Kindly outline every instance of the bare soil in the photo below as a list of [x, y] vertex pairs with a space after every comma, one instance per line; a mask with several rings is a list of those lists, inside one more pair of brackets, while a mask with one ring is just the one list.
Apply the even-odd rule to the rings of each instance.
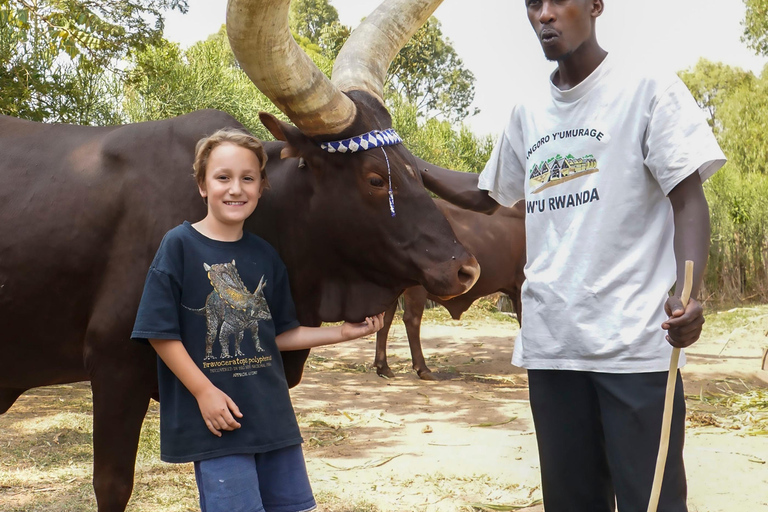
[[[443, 325], [425, 325], [422, 331], [423, 347], [431, 368], [441, 379], [435, 382], [420, 381], [411, 369], [407, 341], [402, 324], [394, 326], [390, 338], [389, 360], [397, 378], [383, 379], [361, 364], [372, 360], [375, 343], [372, 339], [314, 350], [303, 383], [292, 391], [296, 411], [304, 424], [306, 459], [315, 490], [357, 502], [368, 501], [381, 511], [420, 511], [509, 510], [542, 511], [538, 460], [525, 373], [510, 364], [517, 324], [492, 322], [448, 322]], [[684, 371], [684, 384], [688, 400], [687, 442], [685, 452], [689, 483], [689, 505], [692, 512], [768, 511], [768, 400], [768, 372], [759, 370], [764, 347], [768, 346], [766, 312], [761, 309], [718, 327], [717, 322], [701, 341], [687, 350], [688, 364]], [[739, 411], [728, 398], [759, 393], [763, 402], [751, 403], [751, 412]]]
[[[331, 512], [403, 512], [542, 511], [538, 461], [525, 372], [509, 364], [518, 325], [499, 314], [480, 313], [458, 322], [432, 312], [421, 331], [427, 363], [440, 380], [422, 382], [411, 369], [405, 329], [397, 320], [390, 335], [389, 363], [396, 375], [394, 379], [379, 378], [371, 367], [375, 344], [374, 337], [312, 351], [303, 382], [291, 392], [305, 440], [306, 461], [320, 510]], [[764, 348], [768, 345], [768, 305], [709, 315], [704, 338], [687, 350], [689, 365], [683, 370], [688, 410], [686, 452], [691, 512], [768, 512], [768, 373], [759, 369]], [[91, 479], [91, 450], [90, 391], [87, 383], [30, 390], [0, 419], [0, 511], [95, 511]], [[196, 511], [196, 494], [191, 465], [170, 465], [158, 461], [157, 404], [153, 404], [144, 426], [139, 453], [134, 492], [128, 511]]]

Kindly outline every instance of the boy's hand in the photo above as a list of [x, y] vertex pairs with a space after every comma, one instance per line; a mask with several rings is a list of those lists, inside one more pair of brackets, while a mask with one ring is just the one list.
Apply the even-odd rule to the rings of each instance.
[[376, 332], [382, 328], [384, 313], [382, 313], [371, 317], [367, 317], [364, 322], [358, 323], [351, 323], [345, 322], [341, 327], [341, 331], [343, 338], [350, 340], [362, 337]]
[[703, 309], [700, 303], [691, 297], [687, 305], [684, 309], [680, 298], [672, 296], [668, 298], [665, 304], [665, 311], [669, 317], [662, 325], [662, 329], [669, 331], [666, 340], [674, 347], [683, 348], [690, 346], [698, 340], [705, 320], [703, 314]]
[[222, 436], [221, 430], [231, 431], [241, 427], [240, 423], [235, 420], [235, 416], [242, 419], [243, 416], [238, 407], [230, 397], [212, 384], [196, 397], [201, 413], [206, 425], [211, 432], [218, 437]]

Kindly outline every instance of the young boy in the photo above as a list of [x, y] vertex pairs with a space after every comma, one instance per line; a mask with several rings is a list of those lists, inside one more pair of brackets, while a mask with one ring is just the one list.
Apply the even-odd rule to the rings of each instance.
[[198, 188], [209, 209], [205, 218], [195, 224], [185, 223], [167, 232], [150, 267], [132, 336], [135, 340], [148, 340], [159, 354], [159, 382], [161, 402], [161, 459], [168, 462], [193, 462], [202, 512], [298, 512], [316, 508], [300, 446], [301, 438], [284, 376], [280, 352], [301, 349], [350, 340], [376, 332], [381, 327], [383, 314], [368, 318], [362, 323], [320, 328], [301, 327], [297, 321], [285, 268], [276, 251], [259, 237], [243, 231], [243, 222], [253, 213], [264, 188], [269, 187], [265, 171], [266, 155], [260, 142], [247, 133], [224, 129], [198, 142], [194, 167]]
[[[701, 184], [726, 161], [703, 115], [683, 83], [675, 75], [649, 71], [609, 54], [598, 45], [594, 27], [604, 8], [603, 0], [525, 0], [525, 10], [546, 57], [558, 65], [539, 93], [516, 107], [481, 176], [454, 174], [431, 168], [423, 176], [426, 187], [461, 206], [484, 211], [526, 200], [527, 261], [522, 295], [525, 323], [515, 343], [513, 363], [528, 370], [531, 405], [540, 453], [543, 499], [547, 512], [610, 512], [617, 508], [623, 512], [647, 510], [660, 436], [666, 377], [672, 346], [687, 347], [698, 339], [704, 319], [701, 305], [696, 299], [708, 254], [710, 217]], [[682, 455], [685, 412], [684, 396], [678, 375], [670, 445], [658, 511], [686, 512], [686, 481]], [[686, 308], [680, 302], [685, 260], [695, 261], [694, 287]], [[677, 281], [675, 296], [667, 293]]]

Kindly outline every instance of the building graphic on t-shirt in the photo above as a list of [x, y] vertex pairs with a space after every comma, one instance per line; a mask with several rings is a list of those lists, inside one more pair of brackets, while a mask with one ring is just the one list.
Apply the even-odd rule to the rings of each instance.
[[[266, 284], [263, 275], [255, 292], [251, 294], [240, 277], [234, 260], [230, 263], [216, 264], [210, 265], [202, 263], [214, 290], [207, 297], [204, 308], [191, 310], [205, 315], [207, 328], [205, 360], [215, 359], [212, 348], [218, 338], [220, 349], [220, 358], [244, 356], [241, 347], [245, 332], [249, 331], [257, 351], [263, 351], [258, 335], [258, 322], [272, 318], [263, 290]], [[234, 354], [230, 353], [230, 337], [234, 337]]]
[[547, 160], [534, 164], [529, 173], [529, 184], [531, 192], [534, 194], [551, 187], [571, 180], [579, 177], [598, 172], [597, 162], [594, 156], [590, 154], [580, 158], [576, 158], [569, 154], [565, 157], [558, 155]]

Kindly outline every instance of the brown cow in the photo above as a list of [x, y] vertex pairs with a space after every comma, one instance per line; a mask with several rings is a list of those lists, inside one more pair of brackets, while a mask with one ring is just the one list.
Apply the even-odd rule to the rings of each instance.
[[[203, 111], [168, 120], [115, 127], [46, 125], [0, 116], [0, 329], [6, 366], [0, 374], [0, 413], [5, 412], [23, 391], [38, 386], [87, 380], [92, 382], [94, 419], [94, 487], [100, 512], [123, 512], [132, 490], [134, 465], [140, 429], [151, 396], [156, 394], [156, 358], [151, 348], [128, 340], [147, 270], [164, 232], [183, 221], [203, 218], [206, 210], [190, 175], [195, 141], [219, 128], [242, 126], [227, 113]], [[470, 288], [478, 276], [477, 262], [455, 239], [455, 235], [422, 186], [415, 159], [402, 144], [354, 154], [328, 154], [317, 144], [392, 127], [382, 101], [383, 76], [373, 76], [389, 64], [357, 53], [356, 44], [390, 59], [434, 9], [440, 0], [394, 0], [372, 14], [361, 27], [365, 33], [382, 34], [383, 42], [353, 36], [338, 58], [333, 82], [327, 79], [293, 42], [288, 29], [288, 0], [246, 2], [229, 0], [228, 31], [238, 61], [260, 89], [293, 120], [295, 127], [264, 114], [261, 119], [280, 142], [266, 143], [270, 186], [246, 227], [275, 245], [288, 269], [300, 322], [317, 326], [323, 321], [358, 320], [386, 309], [404, 288], [420, 283], [437, 296], [455, 296]], [[284, 353], [286, 375], [291, 386], [298, 384], [308, 351]], [[388, 188], [390, 172], [396, 215], [391, 217]]]
[[[481, 267], [481, 273], [477, 282], [467, 293], [451, 299], [445, 299], [429, 293], [422, 285], [406, 289], [403, 294], [405, 305], [403, 315], [414, 369], [422, 380], [436, 380], [424, 361], [420, 338], [420, 327], [426, 300], [430, 299], [444, 306], [454, 319], [458, 319], [477, 299], [499, 291], [507, 294], [511, 299], [519, 322], [522, 323], [521, 288], [525, 278], [523, 272], [526, 261], [524, 220], [525, 216], [523, 201], [510, 208], [500, 208], [489, 215], [462, 209], [443, 200], [436, 200], [436, 204], [446, 217], [462, 245], [476, 257]], [[378, 375], [391, 378], [395, 376], [387, 364], [386, 345], [388, 334], [397, 306], [395, 302], [386, 312], [383, 328], [377, 333], [376, 353], [374, 363]]]

